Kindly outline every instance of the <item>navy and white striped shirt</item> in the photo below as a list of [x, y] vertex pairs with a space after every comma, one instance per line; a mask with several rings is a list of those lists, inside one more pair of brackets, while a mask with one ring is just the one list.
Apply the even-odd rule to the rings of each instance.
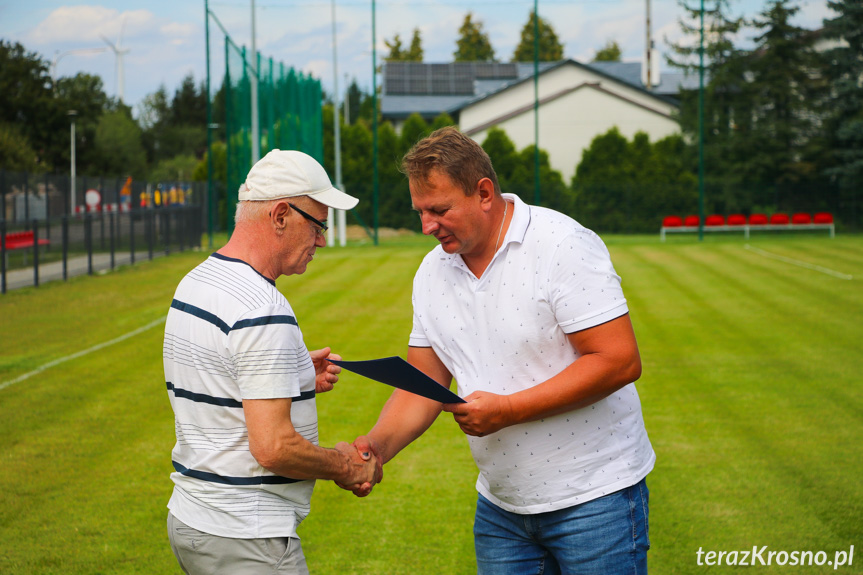
[[314, 367], [294, 314], [287, 300], [269, 280], [242, 261], [214, 254], [184, 277], [178, 286], [166, 322], [163, 354], [166, 385], [175, 416], [176, 444], [172, 453], [174, 490], [168, 506], [174, 516], [191, 527], [215, 535], [234, 538], [259, 538], [296, 536], [296, 528], [309, 511], [314, 480], [296, 480], [275, 475], [261, 466], [251, 454], [242, 403], [244, 399], [292, 398], [291, 417], [295, 430], [311, 443], [318, 444]]

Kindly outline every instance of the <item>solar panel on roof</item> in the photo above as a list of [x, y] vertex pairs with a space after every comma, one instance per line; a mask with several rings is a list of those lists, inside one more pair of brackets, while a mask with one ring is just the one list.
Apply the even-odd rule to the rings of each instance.
[[384, 70], [384, 93], [394, 95], [472, 95], [475, 91], [475, 80], [480, 79], [501, 79], [516, 78], [518, 74], [517, 66], [513, 63], [479, 62], [435, 63], [407, 62], [386, 62]]

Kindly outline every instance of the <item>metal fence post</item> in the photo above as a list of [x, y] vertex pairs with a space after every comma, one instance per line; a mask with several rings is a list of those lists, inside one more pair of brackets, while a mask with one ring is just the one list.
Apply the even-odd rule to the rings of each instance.
[[0, 169], [0, 220], [3, 220], [5, 226], [6, 214], [6, 172], [4, 169]]
[[39, 229], [38, 220], [34, 219], [32, 220], [33, 242], [33, 268], [34, 286], [39, 287], [39, 240], [38, 227]]
[[69, 232], [69, 215], [65, 213], [62, 217], [62, 261], [63, 279], [65, 282], [68, 278], [68, 254]]
[[135, 212], [132, 208], [128, 213], [129, 218], [130, 250], [130, 264], [134, 266], [135, 260], [135, 235], [134, 216]]
[[[46, 234], [46, 238], [50, 240], [51, 236], [51, 209], [49, 187], [49, 176], [46, 172], [44, 180], [45, 215], [46, 221], [45, 230]], [[50, 244], [45, 248], [50, 250]]]
[[148, 252], [149, 260], [153, 261], [152, 260], [154, 256], [154, 237], [155, 217], [155, 210], [149, 210], [148, 214], [147, 229]]
[[85, 242], [87, 253], [87, 261], [88, 275], [93, 275], [93, 266], [92, 257], [93, 253], [92, 238], [92, 217], [89, 212], [85, 212], [84, 220], [85, 228]]
[[[7, 290], [6, 279], [6, 260], [7, 256], [6, 247], [6, 221], [4, 217], [0, 219], [0, 293], [5, 294]], [[4, 192], [2, 195], [5, 196], [5, 189], [0, 191]], [[5, 216], [5, 210], [3, 215]]]
[[166, 256], [170, 254], [170, 242], [171, 236], [170, 232], [171, 224], [171, 216], [174, 208], [168, 208], [164, 210], [163, 218], [163, 225], [164, 231], [163, 235], [164, 251]]
[[24, 181], [24, 220], [28, 226], [31, 223], [29, 205], [29, 199], [30, 195], [29, 190], [29, 174], [25, 174], [23, 179]]
[[104, 195], [105, 197], [104, 177], [100, 175], [99, 184], [100, 203], [98, 207], [99, 211], [100, 227], [100, 249], [104, 251], [105, 243], [104, 209], [106, 204]]
[[114, 226], [114, 215], [113, 211], [109, 213], [109, 234], [110, 256], [110, 269], [113, 270], [115, 266], [115, 249]]

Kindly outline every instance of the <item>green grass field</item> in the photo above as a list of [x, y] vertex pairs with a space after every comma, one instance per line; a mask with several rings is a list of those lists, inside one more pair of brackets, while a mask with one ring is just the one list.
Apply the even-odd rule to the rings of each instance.
[[[863, 394], [860, 377], [863, 370], [863, 236], [754, 236], [747, 246], [742, 238], [677, 237], [662, 245], [656, 236], [606, 238], [627, 295], [645, 370], [639, 385], [647, 427], [659, 460], [651, 476], [650, 563], [652, 574], [731, 572], [737, 568], [697, 566], [696, 551], [742, 551], [764, 546], [773, 551], [824, 551], [832, 561], [835, 552], [855, 547], [854, 565], [839, 567], [838, 573], [863, 573]], [[161, 325], [85, 355], [65, 360], [14, 383], [9, 383], [47, 364], [120, 337], [164, 316], [178, 280], [207, 255], [190, 251], [97, 277], [82, 277], [0, 296], [0, 574], [180, 573], [167, 542], [165, 523], [174, 428], [161, 365]], [[475, 572], [472, 535], [476, 472], [463, 436], [446, 413], [429, 432], [387, 466], [384, 482], [363, 500], [321, 481], [315, 490], [311, 515], [299, 529], [313, 574], [467, 574]], [[409, 238], [368, 246], [321, 250], [305, 275], [281, 279], [278, 285], [295, 307], [309, 348], [329, 346], [349, 360], [404, 354], [410, 325], [410, 284], [417, 264], [432, 244], [427, 238]], [[351, 439], [370, 428], [390, 389], [347, 373], [334, 391], [318, 397], [322, 445]], [[800, 573], [833, 573], [833, 567], [773, 567], [759, 570]], [[854, 276], [849, 280], [777, 259], [775, 255]]]

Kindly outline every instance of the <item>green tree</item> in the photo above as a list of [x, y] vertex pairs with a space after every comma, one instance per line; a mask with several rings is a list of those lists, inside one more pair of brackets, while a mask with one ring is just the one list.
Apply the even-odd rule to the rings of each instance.
[[390, 50], [389, 55], [384, 58], [387, 62], [396, 61], [412, 61], [421, 62], [423, 59], [423, 52], [421, 36], [419, 28], [414, 28], [411, 42], [409, 47], [405, 49], [399, 34], [395, 35], [392, 40], [388, 40], [384, 39], [384, 43]]
[[[751, 129], [749, 117], [734, 112], [746, 106], [748, 84], [745, 78], [747, 53], [737, 49], [733, 43], [744, 24], [744, 19], [730, 16], [729, 0], [706, 0], [704, 25], [706, 31], [704, 49], [705, 78], [704, 104], [705, 171], [709, 181], [724, 181], [731, 187], [739, 183], [741, 176], [737, 168], [741, 159], [739, 137]], [[666, 58], [670, 65], [697, 77], [699, 72], [699, 28], [691, 22], [699, 22], [700, 10], [699, 3], [691, 0], [679, 0], [686, 17], [679, 20], [685, 38], [677, 44], [670, 44], [671, 55]], [[683, 133], [693, 140], [698, 141], [698, 89], [681, 90], [679, 117]]]
[[[178, 158], [176, 162], [182, 163], [184, 157], [191, 155], [197, 158], [202, 158], [206, 150], [207, 133], [206, 118], [206, 90], [204, 85], [196, 87], [193, 76], [188, 74], [170, 98], [165, 86], [161, 85], [157, 91], [146, 96], [139, 106], [139, 121], [143, 131], [143, 140], [149, 165], [156, 166], [167, 160]], [[219, 105], [224, 106], [224, 95]], [[214, 114], [214, 118], [220, 117]]]
[[[491, 159], [502, 192], [518, 194], [526, 203], [533, 204], [535, 200], [535, 145], [530, 145], [519, 151], [503, 129], [491, 127], [481, 145]], [[547, 151], [540, 149], [540, 204], [571, 215], [574, 205], [574, 196], [564, 181], [561, 174], [550, 166], [549, 155]]]
[[594, 62], [621, 62], [622, 53], [621, 49], [617, 41], [609, 40], [604, 47], [597, 51], [593, 59]]
[[[538, 45], [539, 61], [548, 62], [561, 60], [563, 56], [563, 46], [560, 42], [558, 36], [550, 24], [540, 16], [538, 22], [539, 34]], [[534, 45], [536, 17], [536, 13], [531, 11], [528, 21], [522, 29], [520, 41], [515, 50], [512, 58], [512, 62], [534, 62]]]
[[401, 40], [399, 34], [395, 34], [394, 38], [391, 40], [384, 39], [384, 44], [390, 49], [389, 55], [385, 57], [385, 61], [402, 61], [406, 59], [407, 52], [403, 49]]
[[434, 131], [443, 127], [455, 125], [456, 123], [450, 115], [445, 112], [443, 112], [436, 117], [435, 117], [431, 124], [429, 128], [429, 133]]
[[[214, 180], [216, 213], [215, 222], [217, 222], [217, 228], [220, 227], [218, 222], [227, 222], [227, 147], [225, 141], [214, 141], [212, 147]], [[208, 165], [207, 154], [205, 153], [204, 158], [197, 164], [191, 178], [194, 181], [207, 181], [208, 177]]]
[[480, 144], [489, 156], [498, 178], [499, 184], [503, 192], [507, 191], [512, 178], [519, 161], [518, 154], [515, 146], [504, 130], [497, 127], [493, 127], [488, 130], [485, 140]]
[[379, 224], [383, 227], [419, 229], [419, 221], [412, 209], [411, 200], [407, 180], [399, 169], [403, 153], [401, 140], [389, 122], [385, 122], [379, 125], [378, 138], [378, 148], [379, 152], [378, 165], [380, 187], [379, 210]]
[[[76, 163], [78, 173], [85, 174], [99, 175], [102, 164], [98, 149], [95, 145], [97, 127], [104, 112], [110, 109], [119, 109], [119, 102], [113, 101], [105, 94], [102, 81], [99, 77], [80, 72], [77, 76], [59, 78], [55, 84], [55, 105], [60, 115], [75, 109], [76, 143]], [[65, 167], [70, 161], [70, 148], [68, 139], [64, 138], [61, 145], [53, 147], [53, 157]], [[63, 127], [69, 124], [69, 115], [61, 120]]]
[[633, 168], [630, 156], [630, 147], [628, 141], [616, 127], [594, 138], [590, 147], [583, 152], [581, 161], [578, 165], [573, 180], [572, 186], [576, 193], [578, 202], [577, 219], [586, 226], [597, 231], [625, 231], [629, 228], [628, 221], [628, 209], [632, 200]]
[[400, 155], [404, 155], [415, 143], [432, 132], [425, 121], [418, 113], [414, 113], [407, 118], [402, 126], [400, 138]]
[[131, 176], [136, 179], [143, 179], [146, 172], [146, 156], [141, 142], [142, 136], [140, 128], [126, 110], [117, 110], [103, 114], [96, 129], [95, 146], [101, 159], [100, 166], [100, 175], [121, 177], [126, 176]]
[[10, 171], [29, 172], [41, 172], [37, 154], [31, 147], [26, 137], [18, 126], [0, 122], [0, 168]]
[[200, 161], [192, 154], [181, 155], [171, 158], [163, 160], [154, 167], [150, 169], [148, 176], [150, 180], [161, 182], [180, 181], [184, 182], [192, 180], [195, 174]]
[[646, 133], [637, 133], [630, 143], [616, 127], [593, 139], [589, 148], [584, 151], [572, 181], [572, 188], [576, 196], [575, 217], [583, 224], [597, 231], [612, 232], [651, 232], [656, 230], [665, 215], [692, 213], [697, 203], [695, 174], [690, 169], [692, 153], [681, 135], [670, 136], [651, 144]]
[[459, 62], [486, 61], [495, 61], [494, 49], [491, 44], [487, 33], [483, 31], [483, 23], [480, 21], [473, 21], [473, 14], [469, 11], [465, 17], [462, 25], [459, 29], [459, 37], [456, 43], [458, 47], [454, 53], [454, 61]]
[[[545, 150], [539, 149], [539, 165], [540, 205], [571, 215], [574, 207], [574, 198], [564, 181], [561, 174], [550, 166], [549, 153]], [[522, 200], [529, 204], [535, 203], [536, 191], [536, 162], [535, 145], [531, 144], [522, 149], [517, 155], [517, 162], [512, 174], [506, 181], [507, 188], [501, 190], [512, 192], [520, 196]]]
[[[18, 134], [26, 140], [28, 147], [36, 152], [39, 164], [50, 170], [58, 163], [52, 144], [64, 124], [68, 133], [68, 123], [63, 112], [56, 107], [47, 63], [34, 52], [28, 52], [20, 43], [9, 43], [0, 39], [0, 122], [21, 127]], [[65, 144], [68, 148], [68, 137]]]
[[[213, 164], [214, 180], [226, 184], [227, 180], [227, 147], [224, 141], [214, 141], [212, 146]], [[205, 153], [204, 157], [198, 162], [192, 174], [191, 180], [195, 181], [207, 181], [208, 175], [208, 155]]]
[[639, 228], [654, 226], [650, 231], [655, 229], [655, 224], [667, 215], [682, 214], [696, 211], [697, 201], [697, 177], [692, 168], [694, 164], [695, 148], [687, 144], [682, 134], [672, 134], [653, 143], [653, 152], [649, 166], [651, 170], [649, 178], [638, 176], [641, 182], [649, 182], [652, 188], [646, 191], [644, 197], [650, 200], [650, 212], [641, 217], [648, 219], [642, 222]]
[[143, 133], [143, 141], [149, 163], [154, 164], [166, 156], [160, 151], [165, 146], [166, 130], [170, 124], [171, 114], [170, 104], [166, 87], [163, 83], [157, 90], [144, 98], [139, 106], [139, 120]]
[[[373, 177], [372, 162], [372, 134], [368, 124], [362, 121], [345, 127], [341, 132], [342, 144], [342, 150], [343, 178], [345, 191], [361, 200], [358, 205], [353, 211], [360, 219], [360, 223], [370, 227], [372, 223], [372, 212], [373, 196], [372, 181]], [[332, 154], [326, 154], [325, 158], [331, 158]]]
[[827, 5], [836, 13], [836, 17], [824, 21], [824, 38], [836, 42], [835, 47], [825, 53], [825, 68], [833, 96], [829, 101], [830, 108], [825, 125], [825, 130], [833, 152], [832, 165], [826, 173], [836, 179], [842, 188], [845, 201], [850, 205], [861, 205], [863, 197], [863, 79], [863, 9], [863, 5], [857, 0], [828, 1]]
[[419, 28], [414, 28], [411, 42], [407, 54], [406, 61], [422, 62], [424, 57], [424, 52], [422, 46], [421, 34]]
[[818, 126], [812, 103], [821, 100], [821, 82], [811, 77], [816, 64], [812, 45], [814, 37], [810, 32], [791, 24], [791, 20], [799, 10], [787, 0], [774, 0], [753, 22], [754, 29], [761, 32], [755, 39], [755, 44], [748, 59], [748, 79], [745, 103], [739, 103], [734, 118], [754, 118], [754, 123], [737, 140], [743, 140], [740, 146], [742, 175], [750, 181], [770, 184], [811, 180], [817, 173], [811, 148]]
[[200, 126], [204, 126], [206, 122], [206, 88], [203, 84], [198, 87], [195, 84], [193, 75], [190, 72], [183, 80], [180, 86], [176, 91], [171, 102], [170, 113], [173, 122], [177, 124], [183, 124]]
[[356, 79], [354, 78], [348, 88], [346, 97], [348, 102], [348, 110], [347, 117], [345, 121], [349, 124], [354, 124], [359, 119], [360, 115], [361, 102], [366, 95], [362, 92], [357, 84]]

